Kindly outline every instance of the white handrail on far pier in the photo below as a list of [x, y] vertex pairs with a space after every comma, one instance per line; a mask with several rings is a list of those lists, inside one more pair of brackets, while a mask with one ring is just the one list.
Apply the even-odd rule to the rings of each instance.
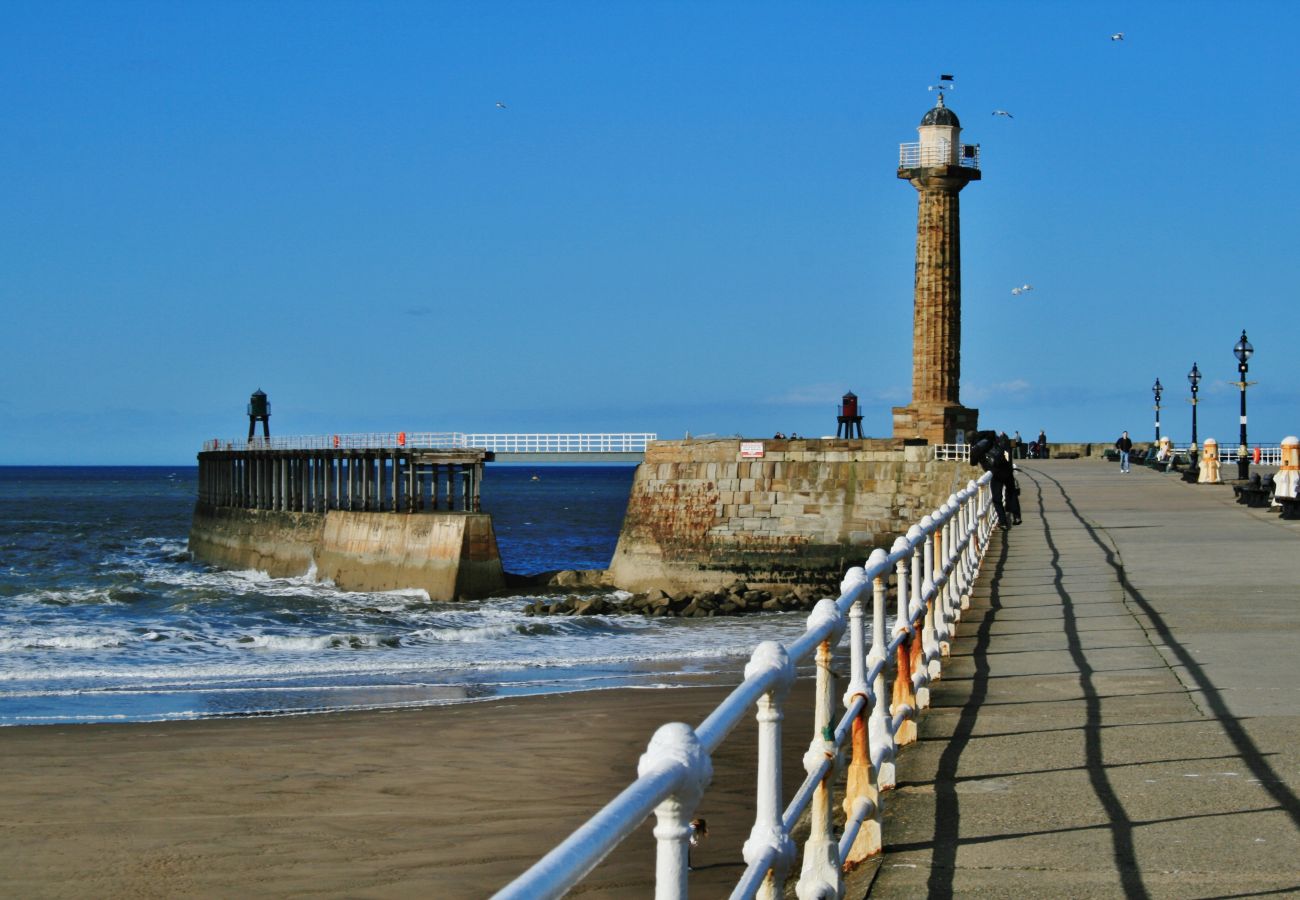
[[[759, 766], [755, 824], [741, 851], [747, 866], [731, 896], [777, 898], [796, 855], [791, 832], [811, 803], [811, 829], [803, 851], [797, 894], [802, 898], [843, 896], [843, 872], [881, 851], [882, 791], [894, 787], [897, 748], [916, 740], [917, 713], [929, 705], [929, 684], [938, 678], [977, 575], [992, 529], [990, 475], [985, 473], [896, 540], [890, 552], [874, 549], [864, 566], [848, 570], [838, 600], [822, 599], [810, 615], [804, 635], [787, 647], [771, 640], [758, 645], [745, 669], [745, 680], [695, 728], [679, 722], [659, 727], [640, 760], [637, 780], [518, 878], [495, 895], [496, 900], [534, 900], [559, 897], [578, 883], [653, 812], [656, 816], [656, 899], [686, 898], [691, 817], [712, 778], [712, 755], [750, 709], [757, 706]], [[787, 804], [781, 808], [781, 712], [798, 664], [816, 654], [816, 711], [812, 739], [802, 760], [808, 776]], [[836, 721], [830, 654], [847, 628], [850, 638], [850, 680]], [[841, 836], [835, 840], [831, 795], [841, 770], [845, 746], [850, 748], [843, 801], [844, 821]], [[889, 575], [895, 575], [896, 619], [892, 635], [885, 631]], [[866, 602], [871, 603], [872, 633], [868, 650], [864, 620]]]
[[214, 439], [203, 442], [203, 452], [226, 450], [316, 450], [343, 449], [348, 450], [387, 449], [483, 449], [499, 453], [644, 453], [649, 443], [658, 439], [656, 433], [555, 433], [547, 434], [513, 433], [498, 434], [447, 432], [395, 432], [284, 436], [226, 440]]

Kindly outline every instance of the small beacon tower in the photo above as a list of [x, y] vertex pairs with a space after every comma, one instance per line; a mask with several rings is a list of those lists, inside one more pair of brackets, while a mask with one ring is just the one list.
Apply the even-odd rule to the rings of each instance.
[[859, 413], [858, 396], [850, 391], [843, 395], [837, 418], [837, 432], [836, 437], [853, 438], [855, 429], [857, 438], [863, 438], [861, 423], [864, 416]]
[[912, 402], [909, 406], [893, 408], [894, 438], [923, 439], [932, 444], [955, 443], [959, 435], [976, 432], [978, 410], [963, 407], [959, 400], [960, 364], [960, 280], [959, 193], [969, 182], [981, 179], [978, 145], [960, 143], [961, 126], [956, 115], [946, 107], [941, 92], [936, 106], [925, 114], [918, 128], [919, 142], [901, 144], [897, 178], [908, 180], [919, 191], [914, 293], [914, 324]]
[[252, 442], [254, 435], [256, 422], [262, 421], [264, 438], [269, 441], [269, 427], [270, 405], [266, 394], [260, 388], [251, 395], [247, 408], [247, 412], [250, 419], [248, 437], [248, 441]]

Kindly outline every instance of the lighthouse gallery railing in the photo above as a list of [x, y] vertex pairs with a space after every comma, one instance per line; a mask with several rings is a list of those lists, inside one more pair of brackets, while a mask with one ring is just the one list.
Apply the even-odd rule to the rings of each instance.
[[[992, 527], [988, 473], [896, 539], [890, 553], [874, 549], [864, 567], [849, 569], [837, 600], [821, 599], [809, 617], [805, 634], [788, 647], [769, 641], [758, 645], [745, 669], [745, 679], [696, 729], [678, 722], [659, 727], [639, 763], [637, 780], [527, 871], [495, 895], [498, 900], [529, 900], [558, 897], [575, 885], [652, 813], [656, 814], [656, 899], [687, 897], [689, 822], [712, 777], [711, 755], [752, 706], [757, 706], [759, 766], [755, 824], [742, 850], [747, 867], [731, 896], [777, 898], [797, 853], [790, 834], [811, 805], [810, 833], [803, 849], [799, 897], [842, 897], [844, 871], [881, 852], [882, 791], [895, 786], [895, 757], [900, 747], [915, 740], [917, 712], [929, 706], [929, 684], [937, 678], [976, 578]], [[815, 732], [803, 758], [807, 778], [782, 810], [781, 805], [781, 708], [795, 677], [795, 665], [816, 655]], [[850, 637], [850, 679], [835, 720], [831, 655], [847, 627]], [[835, 840], [832, 793], [848, 749], [842, 834]], [[894, 573], [897, 614], [891, 635], [885, 630], [890, 573]], [[866, 602], [871, 601], [872, 635], [868, 651], [864, 622]], [[894, 660], [892, 687], [887, 691], [889, 661]]]

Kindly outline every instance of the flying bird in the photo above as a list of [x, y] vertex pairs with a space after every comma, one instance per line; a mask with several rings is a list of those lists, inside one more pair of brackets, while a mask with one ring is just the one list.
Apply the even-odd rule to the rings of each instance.
[[1124, 41], [1124, 32], [1118, 32], [1111, 35], [1110, 38], [1111, 41]]
[[1030, 291], [1033, 290], [1033, 286], [1029, 284], [1025, 284], [1011, 290], [1012, 295], [1017, 296]]
[[494, 106], [498, 109], [506, 109], [507, 105], [501, 101], [497, 101]]
[[1001, 116], [1009, 118], [1015, 118], [1010, 112], [1003, 110], [998, 109], [993, 111], [991, 115], [997, 116]]

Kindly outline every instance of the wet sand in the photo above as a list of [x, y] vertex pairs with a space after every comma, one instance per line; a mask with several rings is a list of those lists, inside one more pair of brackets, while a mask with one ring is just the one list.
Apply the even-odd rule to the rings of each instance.
[[[259, 719], [0, 729], [0, 871], [5, 895], [31, 897], [306, 896], [471, 898], [490, 896], [577, 827], [634, 778], [637, 762], [655, 728], [668, 721], [700, 722], [727, 691], [715, 687], [666, 690], [617, 690], [499, 700], [434, 708]], [[695, 854], [692, 897], [726, 896], [743, 869], [740, 849], [752, 826], [755, 765], [754, 723], [750, 715], [715, 755], [715, 779], [698, 813], [709, 820], [710, 842]], [[653, 893], [653, 843], [648, 822], [575, 890], [573, 895], [645, 897]], [[810, 681], [801, 678], [786, 714], [786, 796], [803, 777], [799, 759], [811, 733]]]

